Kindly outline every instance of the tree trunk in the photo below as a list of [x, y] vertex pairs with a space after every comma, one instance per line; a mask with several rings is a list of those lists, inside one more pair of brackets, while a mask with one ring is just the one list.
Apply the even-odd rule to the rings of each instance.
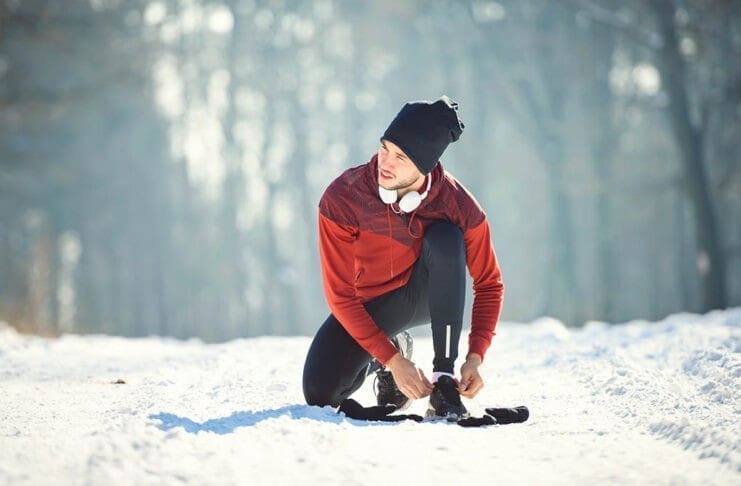
[[616, 151], [619, 132], [613, 121], [613, 98], [609, 83], [609, 73], [611, 68], [614, 48], [614, 36], [600, 25], [593, 24], [590, 34], [595, 41], [587, 51], [592, 54], [590, 63], [596, 64], [593, 88], [596, 130], [592, 151], [593, 162], [597, 181], [595, 239], [597, 243], [597, 263], [593, 281], [597, 284], [596, 296], [598, 317], [608, 322], [613, 322], [618, 319], [615, 302], [617, 293], [617, 274], [615, 248], [617, 243], [614, 229], [615, 223], [611, 206], [612, 156]]
[[680, 52], [674, 20], [675, 14], [673, 4], [668, 0], [655, 3], [657, 16], [664, 44], [659, 53], [659, 66], [669, 100], [669, 111], [671, 127], [679, 148], [686, 187], [692, 203], [696, 221], [697, 253], [697, 268], [701, 284], [703, 311], [726, 307], [726, 295], [725, 256], [721, 248], [720, 237], [709, 189], [706, 170], [704, 165], [703, 134], [701, 130], [692, 125], [687, 90], [686, 66]]

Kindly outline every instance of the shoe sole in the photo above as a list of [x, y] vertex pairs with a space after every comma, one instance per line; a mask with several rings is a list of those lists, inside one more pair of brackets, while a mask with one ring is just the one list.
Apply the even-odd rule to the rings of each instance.
[[401, 405], [397, 405], [394, 403], [386, 403], [384, 404], [377, 401], [377, 405], [380, 406], [393, 405], [397, 407], [396, 410], [405, 410], [410, 407], [412, 403], [412, 399], [408, 399], [405, 403]]
[[442, 421], [443, 420], [450, 422], [456, 422], [463, 419], [467, 418], [471, 415], [467, 412], [460, 415], [456, 413], [451, 412], [446, 415], [442, 416], [437, 414], [433, 408], [428, 408], [425, 414], [425, 419], [434, 421], [438, 420]]

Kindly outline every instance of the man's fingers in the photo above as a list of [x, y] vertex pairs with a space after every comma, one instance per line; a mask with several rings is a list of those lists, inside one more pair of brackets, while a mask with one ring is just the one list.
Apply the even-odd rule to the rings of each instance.
[[415, 398], [420, 399], [418, 398], [422, 398], [427, 395], [426, 391], [426, 387], [422, 381], [418, 381], [414, 383], [414, 391], [416, 395]]
[[397, 383], [397, 385], [402, 392], [408, 397], [412, 399], [418, 399], [423, 397], [427, 395], [426, 387], [421, 380], [411, 380], [405, 384]]
[[418, 368], [418, 371], [421, 382], [422, 387], [420, 398], [423, 398], [429, 396], [434, 388], [432, 383], [428, 380], [421, 368]]
[[418, 368], [419, 375], [425, 388], [431, 389], [434, 387], [433, 386], [429, 380], [428, 380], [423, 371], [421, 368]]
[[483, 388], [484, 384], [480, 377], [477, 377], [472, 380], [471, 384], [464, 390], [460, 393], [467, 398], [472, 398]]
[[405, 383], [405, 385], [403, 391], [409, 398], [414, 399], [418, 399], [419, 395], [414, 383], [412, 382]]
[[409, 376], [409, 382], [405, 383], [406, 388], [411, 395], [410, 398], [417, 399], [425, 397], [429, 395], [433, 387], [432, 385], [426, 377], [421, 369], [417, 369], [417, 376]]

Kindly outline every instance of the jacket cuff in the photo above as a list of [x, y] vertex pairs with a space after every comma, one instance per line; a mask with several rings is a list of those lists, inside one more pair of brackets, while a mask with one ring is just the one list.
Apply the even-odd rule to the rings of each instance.
[[490, 345], [490, 341], [480, 337], [469, 337], [469, 349], [468, 354], [473, 353], [479, 354], [482, 358], [482, 363], [484, 360], [486, 352]]
[[381, 364], [385, 366], [388, 361], [399, 351], [391, 342], [388, 338], [384, 338], [384, 342], [375, 347], [374, 348], [372, 354]]

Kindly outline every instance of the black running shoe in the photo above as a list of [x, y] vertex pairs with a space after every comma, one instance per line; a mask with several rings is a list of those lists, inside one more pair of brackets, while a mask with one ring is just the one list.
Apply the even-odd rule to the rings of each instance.
[[424, 417], [439, 419], [445, 419], [452, 422], [468, 417], [469, 415], [464, 405], [462, 404], [456, 381], [449, 376], [443, 374], [436, 382], [430, 397], [428, 409]]
[[397, 386], [391, 372], [387, 370], [380, 370], [376, 372], [376, 377], [374, 383], [374, 390], [376, 394], [377, 404], [381, 406], [392, 404], [401, 410], [408, 408], [411, 404], [412, 400], [402, 393]]
[[[374, 381], [374, 391], [376, 395], [378, 405], [381, 406], [391, 404], [402, 410], [407, 408], [411, 405], [412, 401], [398, 389], [392, 374], [389, 370], [382, 369], [376, 372], [376, 377]], [[404, 331], [390, 339], [402, 356], [407, 359], [411, 359], [413, 350], [413, 340], [411, 336], [408, 332]]]

